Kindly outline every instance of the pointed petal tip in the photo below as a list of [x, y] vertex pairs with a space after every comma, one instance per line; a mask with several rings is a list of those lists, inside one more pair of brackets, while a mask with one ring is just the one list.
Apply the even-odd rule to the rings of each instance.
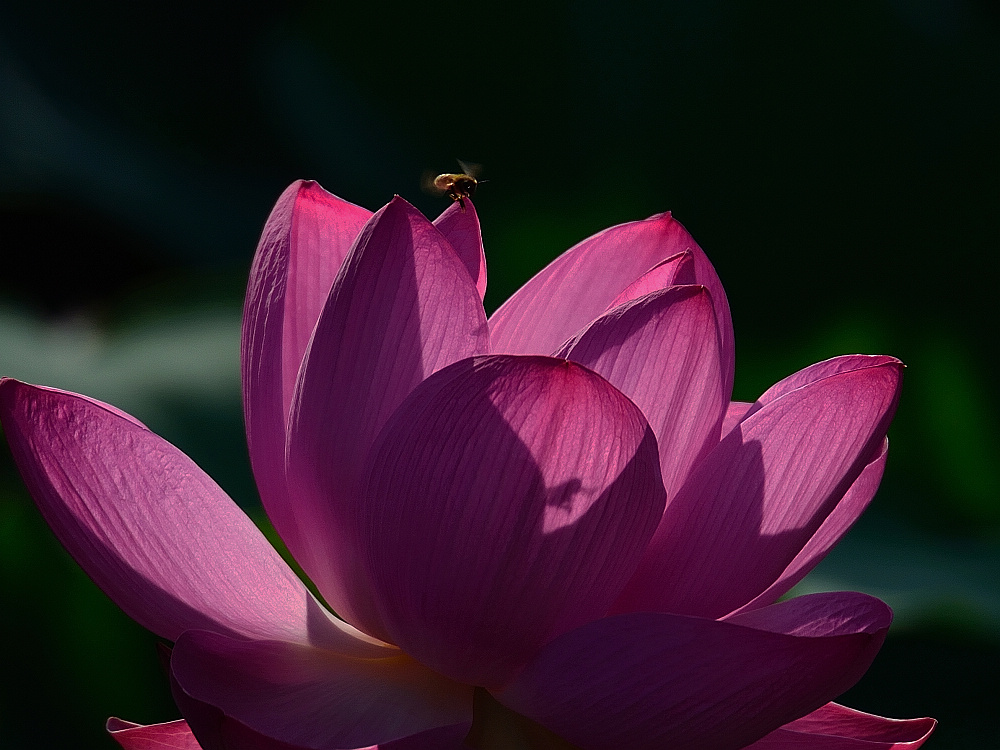
[[929, 717], [906, 719], [894, 719], [867, 713], [831, 702], [816, 710], [785, 725], [752, 746], [753, 750], [789, 750], [793, 748], [809, 749], [818, 746], [840, 749], [870, 748], [874, 750], [915, 750], [923, 745], [937, 727], [937, 721]]
[[0, 378], [0, 393], [10, 389], [19, 390], [21, 386], [29, 387], [33, 387], [24, 382], [8, 376], [4, 376]]
[[106, 722], [105, 727], [106, 731], [113, 732], [138, 726], [136, 723], [126, 721], [116, 717], [109, 717]]
[[413, 218], [418, 217], [425, 222], [430, 223], [429, 219], [418, 209], [406, 199], [395, 193], [391, 200], [384, 206], [376, 212], [377, 216], [397, 214]]

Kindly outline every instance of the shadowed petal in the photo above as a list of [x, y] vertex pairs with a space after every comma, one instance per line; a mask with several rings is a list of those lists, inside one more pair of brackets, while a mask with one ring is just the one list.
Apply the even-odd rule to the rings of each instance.
[[471, 724], [467, 723], [435, 728], [424, 732], [397, 740], [379, 744], [375, 750], [468, 750], [468, 746], [464, 743], [464, 739], [468, 735]]
[[665, 611], [719, 618], [751, 601], [778, 580], [861, 473], [884, 438], [898, 398], [902, 365], [893, 360], [837, 373], [791, 391], [744, 419], [700, 464], [667, 507], [659, 527], [636, 574], [615, 606], [616, 611]]
[[488, 686], [502, 684], [538, 647], [557, 634], [603, 614], [629, 576], [662, 511], [664, 500], [654, 436], [637, 408], [602, 378], [577, 364], [553, 358], [496, 356], [463, 360], [423, 382], [393, 416], [373, 450], [364, 508], [365, 547], [388, 637], [420, 661], [461, 682]]
[[[182, 690], [177, 683], [176, 679], [171, 673], [170, 678], [171, 692], [175, 703], [184, 717], [201, 750], [310, 750], [283, 742], [254, 731], [211, 705], [194, 699]], [[360, 750], [376, 750], [376, 746], [370, 746]]]
[[[181, 720], [161, 724], [144, 726], [114, 718], [108, 720], [107, 730], [124, 750], [252, 750], [310, 750], [272, 739], [252, 730], [211, 706], [195, 701], [178, 690], [175, 683], [175, 694], [180, 697], [179, 704], [194, 715], [200, 740], [196, 739], [187, 721]], [[396, 740], [351, 750], [468, 750], [463, 741], [470, 728], [469, 722], [436, 728]]]
[[892, 615], [881, 601], [858, 594], [821, 594], [788, 608], [788, 602], [763, 610], [755, 622], [768, 628], [659, 613], [629, 613], [592, 622], [551, 641], [497, 699], [508, 707], [540, 723], [584, 750], [659, 750], [664, 747], [673, 750], [736, 750], [820, 706], [852, 686], [863, 675], [884, 639]]
[[888, 443], [886, 439], [841, 500], [825, 519], [810, 539], [773, 584], [753, 600], [736, 611], [740, 612], [771, 604], [786, 593], [806, 576], [846, 534], [870, 503], [881, 481], [887, 457]]
[[639, 406], [654, 432], [659, 447], [662, 476], [668, 499], [674, 495], [694, 464], [718, 443], [720, 425], [729, 396], [724, 387], [720, 345], [714, 309], [707, 289], [702, 286], [674, 286], [664, 290], [654, 292], [617, 307], [596, 320], [565, 345], [557, 355], [580, 363], [598, 372]]
[[404, 737], [435, 728], [471, 721], [472, 688], [449, 681], [395, 649], [391, 657], [375, 659], [353, 658], [305, 645], [274, 641], [246, 641], [203, 631], [187, 631], [178, 639], [171, 656], [171, 673], [179, 689], [196, 701], [211, 705], [254, 732], [294, 746], [322, 749], [363, 747]]
[[330, 619], [246, 515], [183, 453], [136, 422], [85, 397], [5, 379], [0, 382], [0, 416], [11, 449], [24, 480], [49, 525], [84, 570], [131, 617], [160, 636], [172, 640], [191, 627], [262, 637], [356, 641], [347, 627]]
[[150, 725], [142, 725], [111, 717], [107, 722], [106, 729], [115, 741], [125, 750], [202, 750], [190, 729], [186, 721], [180, 720]]
[[329, 604], [346, 620], [360, 625], [368, 620], [367, 587], [362, 577], [353, 535], [358, 476], [370, 446], [384, 422], [415, 385], [436, 370], [460, 358], [487, 351], [487, 329], [481, 300], [465, 266], [439, 231], [407, 202], [397, 198], [376, 214], [363, 231], [335, 283], [307, 351], [290, 418], [288, 454], [288, 479], [303, 526], [309, 530], [310, 559], [319, 561], [310, 574]]
[[861, 712], [834, 703], [830, 703], [776, 730], [750, 746], [747, 750], [916, 750], [929, 738], [937, 723], [934, 719], [926, 718], [904, 720], [890, 719]]
[[712, 265], [687, 231], [667, 212], [642, 221], [632, 222], [612, 227], [581, 242], [557, 258], [522, 287], [490, 317], [492, 351], [519, 354], [546, 354], [554, 351], [586, 325], [607, 310], [626, 289], [661, 262], [688, 250], [694, 265], [694, 277], [684, 281], [707, 286], [715, 305], [722, 342], [724, 370], [727, 374], [727, 392], [731, 390], [734, 356], [731, 315], [725, 293]]
[[241, 354], [244, 410], [250, 457], [259, 492], [270, 519], [291, 552], [310, 574], [315, 570], [315, 562], [309, 558], [286, 491], [284, 459], [287, 417], [297, 376], [304, 352], [334, 279], [356, 237], [372, 213], [332, 195], [312, 181], [296, 181], [282, 194], [266, 222], [252, 266], [244, 309]]
[[479, 292], [480, 300], [484, 297], [487, 284], [487, 269], [479, 219], [471, 199], [464, 199], [465, 211], [455, 200], [433, 223], [450, 243], [468, 271]]

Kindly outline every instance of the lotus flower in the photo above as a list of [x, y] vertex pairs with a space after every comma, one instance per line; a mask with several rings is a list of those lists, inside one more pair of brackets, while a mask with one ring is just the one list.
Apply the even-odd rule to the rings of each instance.
[[262, 501], [274, 526], [326, 602], [320, 603], [240, 510], [191, 460], [125, 413], [83, 396], [4, 379], [0, 387], [3, 426], [23, 478], [49, 524], [84, 569], [130, 616], [172, 644], [169, 672], [182, 721], [143, 727], [113, 718], [107, 727], [123, 747], [222, 750], [499, 748], [841, 750], [920, 747], [935, 725], [932, 719], [891, 721], [830, 703], [862, 676], [883, 641], [892, 614], [883, 602], [859, 593], [818, 594], [777, 602], [841, 537], [873, 497], [886, 461], [886, 430], [897, 403], [902, 364], [886, 356], [842, 356], [807, 368], [774, 385], [754, 403], [730, 403], [734, 357], [730, 312], [721, 284], [702, 250], [669, 213], [607, 229], [559, 256], [488, 319], [484, 313], [485, 265], [476, 209], [451, 206], [433, 224], [399, 197], [374, 214], [301, 181], [283, 193], [265, 227], [252, 269], [245, 308], [242, 349], [243, 394], [250, 455]]

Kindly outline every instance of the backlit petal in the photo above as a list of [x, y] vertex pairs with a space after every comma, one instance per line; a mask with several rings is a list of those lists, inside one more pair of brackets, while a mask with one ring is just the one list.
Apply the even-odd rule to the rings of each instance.
[[885, 718], [861, 712], [833, 703], [829, 703], [815, 711], [776, 730], [750, 746], [747, 750], [915, 750], [923, 745], [935, 728], [936, 720], [928, 718], [902, 720]]
[[807, 603], [775, 605], [756, 620], [770, 629], [661, 613], [633, 613], [604, 618], [565, 634], [548, 644], [507, 689], [496, 696], [502, 703], [540, 723], [584, 750], [661, 750], [736, 750], [821, 706], [853, 685], [862, 675], [880, 647], [891, 618], [888, 608], [876, 599], [858, 594], [826, 594], [806, 597]]
[[619, 306], [597, 319], [569, 342], [557, 355], [583, 364], [599, 373], [626, 395], [640, 408], [653, 430], [660, 450], [661, 471], [668, 498], [672, 497], [695, 463], [717, 444], [723, 412], [728, 404], [729, 393], [725, 392], [720, 343], [714, 309], [707, 289], [702, 286], [675, 286], [643, 296]]
[[607, 310], [627, 288], [663, 261], [685, 251], [689, 251], [694, 265], [694, 278], [685, 281], [707, 286], [714, 302], [722, 341], [724, 369], [727, 373], [727, 391], [731, 390], [734, 355], [731, 315], [725, 293], [712, 265], [689, 233], [667, 212], [642, 221], [632, 222], [609, 228], [579, 243], [557, 258], [522, 287], [490, 317], [492, 352], [546, 354], [554, 351], [586, 325]]
[[461, 361], [425, 381], [392, 417], [373, 452], [364, 509], [366, 535], [364, 541], [389, 639], [434, 669], [465, 683], [490, 686], [503, 683], [544, 643], [557, 634], [603, 614], [629, 576], [662, 511], [664, 500], [654, 436], [637, 408], [602, 378], [577, 364], [553, 358], [494, 356]]
[[725, 437], [734, 427], [740, 423], [754, 405], [750, 403], [734, 401], [729, 404], [723, 422], [721, 432], [722, 437]]
[[271, 520], [287, 546], [309, 574], [316, 570], [316, 562], [310, 558], [285, 485], [285, 461], [286, 421], [299, 368], [310, 337], [336, 275], [356, 237], [372, 213], [328, 193], [315, 182], [297, 181], [282, 194], [266, 222], [252, 266], [244, 309], [241, 354], [244, 410], [250, 457], [261, 498]]
[[609, 310], [620, 305], [650, 293], [661, 290], [674, 285], [690, 285], [696, 283], [694, 256], [691, 251], [686, 250], [659, 263], [632, 283], [613, 300], [608, 306]]
[[899, 365], [899, 359], [884, 355], [839, 355], [838, 356], [806, 367], [779, 381], [764, 392], [743, 416], [743, 420], [769, 403], [792, 391], [831, 376], [856, 370], [860, 370], [881, 365]]
[[0, 382], [0, 417], [15, 460], [29, 489], [49, 525], [84, 570], [127, 614], [160, 636], [172, 640], [191, 627], [256, 636], [308, 641], [312, 629], [335, 639], [339, 630], [245, 514], [183, 453], [135, 421], [85, 397], [5, 379]]
[[773, 603], [804, 578], [846, 534], [870, 503], [880, 483], [887, 459], [888, 443], [886, 439], [841, 500], [824, 520], [814, 534], [772, 585], [753, 600], [736, 611], [741, 612]]
[[346, 620], [361, 626], [367, 618], [366, 589], [353, 536], [358, 475], [377, 432], [405, 396], [426, 376], [460, 358], [487, 351], [487, 329], [481, 300], [467, 270], [440, 232], [406, 201], [396, 198], [374, 216], [362, 233], [334, 285], [308, 349], [292, 407], [288, 449], [288, 480], [302, 524], [309, 529], [310, 558], [321, 561], [322, 567], [309, 572], [329, 604]]
[[142, 725], [111, 717], [106, 724], [107, 731], [124, 750], [203, 750], [191, 732], [186, 721], [180, 720], [150, 725]]
[[634, 578], [615, 607], [616, 611], [665, 611], [719, 618], [752, 600], [778, 580], [861, 473], [884, 438], [898, 398], [902, 365], [893, 360], [837, 373], [792, 390], [743, 420], [697, 467], [664, 512], [663, 519]]
[[479, 292], [480, 300], [484, 297], [487, 284], [487, 275], [486, 262], [479, 219], [472, 201], [466, 197], [464, 211], [460, 204], [454, 201], [433, 223], [450, 243], [468, 271]]

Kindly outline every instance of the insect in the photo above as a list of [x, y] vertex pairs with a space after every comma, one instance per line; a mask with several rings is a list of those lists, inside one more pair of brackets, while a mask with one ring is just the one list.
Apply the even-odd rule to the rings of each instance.
[[433, 192], [440, 194], [446, 194], [453, 200], [459, 202], [462, 211], [465, 211], [465, 199], [470, 198], [475, 194], [477, 187], [483, 180], [477, 180], [476, 176], [480, 171], [481, 167], [477, 164], [470, 164], [457, 160], [459, 165], [464, 172], [455, 174], [449, 173], [440, 174], [433, 178], [428, 187]]

